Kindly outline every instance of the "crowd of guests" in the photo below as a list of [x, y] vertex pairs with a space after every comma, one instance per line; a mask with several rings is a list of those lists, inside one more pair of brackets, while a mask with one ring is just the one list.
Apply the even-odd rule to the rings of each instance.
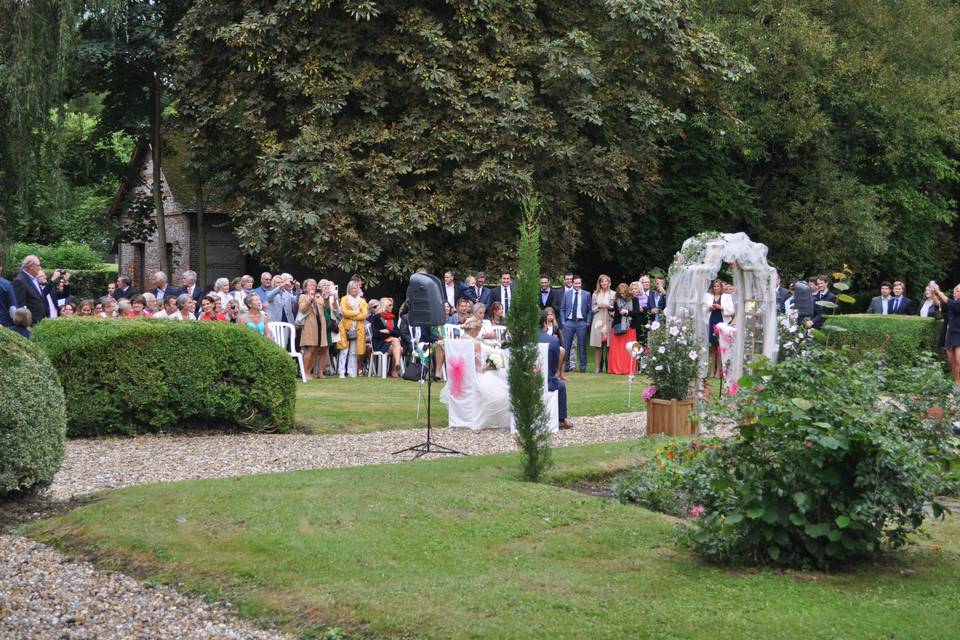
[[[153, 273], [151, 288], [141, 292], [122, 273], [100, 298], [77, 300], [72, 296], [69, 270], [55, 268], [48, 280], [37, 256], [27, 256], [12, 283], [0, 276], [0, 324], [29, 337], [31, 325], [48, 318], [79, 316], [236, 322], [271, 338], [270, 323], [294, 324], [307, 376], [361, 376], [369, 365], [369, 353], [383, 353], [392, 377], [398, 377], [404, 360], [422, 345], [440, 342], [447, 336], [458, 336], [465, 324], [476, 328], [477, 339], [494, 348], [506, 342], [505, 322], [515, 295], [512, 274], [506, 270], [489, 286], [484, 271], [468, 275], [459, 282], [451, 270], [443, 274], [444, 303], [452, 333], [410, 324], [406, 302], [396, 309], [393, 298], [366, 299], [363, 277], [352, 276], [341, 295], [337, 284], [325, 279], [297, 281], [289, 274], [261, 273], [259, 285], [251, 275], [217, 279], [212, 289], [203, 290], [194, 271], [184, 271], [176, 287], [161, 270]], [[568, 271], [562, 278], [562, 286], [553, 287], [550, 275], [541, 274], [538, 303], [544, 315], [544, 333], [557, 339], [561, 349], [559, 379], [572, 370], [586, 371], [588, 346], [595, 350], [594, 371], [625, 375], [636, 373], [636, 361], [625, 347], [630, 342], [646, 343], [647, 326], [665, 312], [668, 291], [665, 277], [643, 275], [633, 282], [614, 285], [608, 275], [599, 276], [592, 291], [584, 290], [581, 276]], [[905, 283], [898, 281], [881, 283], [880, 295], [871, 300], [867, 313], [914, 315], [944, 319], [941, 347], [946, 350], [956, 384], [960, 384], [960, 284], [949, 299], [932, 280], [925, 288], [919, 307], [905, 295]], [[713, 352], [716, 348], [715, 324], [732, 321], [736, 293], [732, 284], [715, 280], [702, 300]], [[813, 301], [836, 303], [828, 275], [809, 277], [806, 286]], [[785, 288], [778, 283], [777, 304], [782, 313], [793, 314], [797, 283]], [[801, 319], [813, 328], [822, 325], [827, 308], [815, 304], [812, 315]], [[442, 376], [443, 349], [435, 349], [434, 370], [427, 375]], [[714, 369], [719, 367], [718, 358], [711, 357]]]

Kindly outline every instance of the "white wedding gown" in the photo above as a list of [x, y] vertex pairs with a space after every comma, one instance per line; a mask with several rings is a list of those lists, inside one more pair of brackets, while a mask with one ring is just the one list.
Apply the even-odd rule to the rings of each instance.
[[[475, 375], [472, 385], [468, 383], [464, 385], [464, 395], [458, 399], [451, 396], [451, 380], [443, 388], [440, 395], [441, 402], [448, 405], [451, 419], [455, 413], [460, 417], [465, 413], [470, 416], [470, 420], [451, 420], [450, 426], [467, 426], [475, 430], [486, 428], [500, 428], [509, 429], [511, 425], [511, 414], [509, 395], [509, 388], [506, 368], [491, 370], [484, 370], [484, 365], [492, 352], [503, 353], [503, 362], [507, 363], [507, 355], [505, 351], [480, 344], [480, 351], [472, 360]], [[474, 339], [471, 338], [470, 348], [473, 349]]]

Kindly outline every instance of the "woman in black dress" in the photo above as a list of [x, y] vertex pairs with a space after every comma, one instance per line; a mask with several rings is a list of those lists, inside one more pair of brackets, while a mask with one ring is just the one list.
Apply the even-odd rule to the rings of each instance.
[[951, 369], [955, 385], [960, 386], [960, 284], [953, 288], [953, 298], [949, 299], [934, 282], [931, 287], [935, 296], [940, 300], [945, 323], [944, 340], [944, 346]]

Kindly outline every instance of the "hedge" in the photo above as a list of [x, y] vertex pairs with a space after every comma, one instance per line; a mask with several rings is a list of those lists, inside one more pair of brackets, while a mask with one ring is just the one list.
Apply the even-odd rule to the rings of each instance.
[[84, 244], [68, 241], [52, 245], [44, 245], [29, 243], [14, 243], [10, 246], [5, 264], [7, 273], [15, 274], [19, 269], [23, 258], [28, 255], [37, 255], [49, 276], [55, 268], [66, 268], [72, 270], [94, 270], [99, 268], [102, 262], [102, 255], [94, 249]]
[[63, 318], [38, 324], [32, 337], [46, 352], [59, 373], [66, 395], [68, 436], [88, 436], [108, 434], [130, 434], [164, 430], [232, 426], [261, 431], [287, 431], [293, 426], [296, 389], [296, 368], [290, 356], [270, 340], [241, 325], [213, 322], [182, 322], [146, 319], [121, 319]]
[[78, 300], [87, 298], [98, 298], [107, 294], [107, 284], [116, 281], [118, 274], [117, 266], [106, 264], [97, 269], [70, 271], [71, 294]]
[[903, 365], [915, 362], [916, 356], [921, 351], [935, 352], [942, 326], [940, 322], [933, 319], [914, 316], [868, 314], [828, 316], [825, 325], [846, 330], [841, 332], [829, 332], [830, 345], [845, 346], [855, 353], [863, 353], [873, 350], [879, 351], [885, 355], [889, 363], [896, 365]]
[[44, 352], [38, 347], [12, 331], [0, 328], [0, 406], [0, 496], [10, 492], [25, 491], [49, 484], [62, 463], [66, 428], [66, 413], [63, 389], [56, 372]]

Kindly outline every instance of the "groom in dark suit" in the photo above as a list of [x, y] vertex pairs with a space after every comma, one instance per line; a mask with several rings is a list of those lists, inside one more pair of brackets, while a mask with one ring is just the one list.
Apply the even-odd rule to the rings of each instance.
[[565, 382], [557, 377], [561, 353], [559, 339], [547, 333], [548, 321], [545, 313], [541, 311], [541, 329], [538, 342], [548, 344], [548, 370], [547, 374], [548, 391], [558, 391], [558, 407], [559, 429], [564, 430], [570, 429], [574, 426], [567, 421], [567, 392]]
[[513, 301], [513, 290], [512, 277], [509, 272], [505, 271], [501, 274], [500, 285], [492, 289], [491, 296], [491, 302], [499, 302], [503, 305], [504, 316], [508, 314]]

